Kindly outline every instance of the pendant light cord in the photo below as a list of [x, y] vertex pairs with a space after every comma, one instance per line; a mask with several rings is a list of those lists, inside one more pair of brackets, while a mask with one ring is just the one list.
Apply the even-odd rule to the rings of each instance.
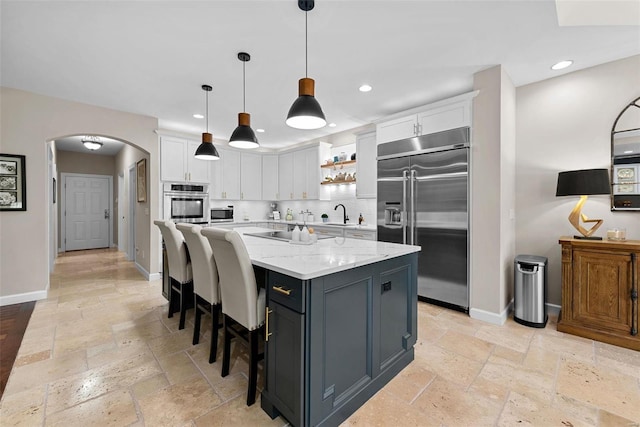
[[308, 38], [307, 17], [308, 11], [305, 11], [305, 77], [308, 77]]
[[206, 133], [210, 133], [208, 131], [208, 119], [209, 115], [208, 110], [208, 91], [206, 91]]
[[246, 77], [245, 73], [246, 63], [247, 62], [243, 61], [243, 112], [247, 113], [246, 112]]

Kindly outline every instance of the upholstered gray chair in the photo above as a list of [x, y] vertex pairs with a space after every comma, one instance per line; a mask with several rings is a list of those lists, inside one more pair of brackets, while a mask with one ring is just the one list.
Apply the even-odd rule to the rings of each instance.
[[[224, 324], [223, 330], [224, 336], [223, 361], [221, 373], [223, 377], [228, 376], [230, 361], [230, 344], [233, 337], [238, 338], [248, 345], [250, 354], [249, 369], [249, 380], [247, 396], [247, 405], [251, 406], [255, 402], [257, 383], [257, 367], [258, 361], [264, 358], [264, 353], [258, 354], [259, 331], [264, 335], [265, 305], [265, 288], [258, 290], [252, 264], [245, 246], [239, 234], [235, 231], [213, 228], [204, 228], [201, 232], [210, 242], [218, 270], [222, 302], [222, 308]], [[238, 324], [243, 327], [244, 331], [239, 331], [234, 326]]]
[[200, 232], [202, 227], [198, 225], [180, 223], [175, 226], [183, 235], [190, 255], [193, 275], [194, 293], [195, 321], [193, 339], [193, 345], [198, 344], [199, 340], [202, 313], [207, 313], [211, 315], [212, 319], [211, 341], [209, 363], [213, 363], [216, 359], [218, 336], [218, 321], [220, 310], [220, 295], [218, 283], [218, 272], [210, 243]]
[[177, 230], [175, 224], [171, 221], [157, 220], [153, 222], [160, 229], [165, 245], [168, 261], [168, 273], [171, 283], [169, 295], [169, 308], [168, 317], [172, 318], [176, 305], [180, 307], [180, 316], [179, 329], [184, 329], [187, 309], [191, 306], [193, 298], [193, 292], [192, 269], [184, 239], [181, 233]]

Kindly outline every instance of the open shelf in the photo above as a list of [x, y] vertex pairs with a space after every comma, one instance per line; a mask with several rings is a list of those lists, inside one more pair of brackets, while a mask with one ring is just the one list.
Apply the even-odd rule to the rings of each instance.
[[334, 162], [336, 163], [327, 164], [323, 164], [319, 167], [324, 168], [337, 168], [350, 165], [355, 165], [356, 161], [357, 160], [346, 160], [348, 161]]
[[349, 184], [355, 184], [356, 182], [356, 180], [352, 180], [348, 181], [346, 180], [343, 180], [339, 181], [325, 181], [321, 182], [321, 185], [330, 185]]

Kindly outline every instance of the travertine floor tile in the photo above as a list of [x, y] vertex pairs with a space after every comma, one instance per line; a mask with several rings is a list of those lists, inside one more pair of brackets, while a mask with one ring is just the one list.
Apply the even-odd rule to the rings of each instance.
[[144, 417], [145, 424], [149, 426], [174, 425], [183, 425], [193, 419], [202, 416], [221, 404], [222, 400], [202, 377], [194, 377], [181, 383], [170, 386], [152, 394], [146, 396], [138, 401]]
[[[282, 426], [288, 424], [282, 417], [272, 421], [261, 409], [259, 399], [251, 408], [246, 406], [248, 355], [245, 346], [232, 344], [230, 376], [221, 378], [222, 333], [219, 342], [217, 363], [208, 364], [211, 330], [208, 315], [203, 320], [200, 344], [192, 346], [194, 310], [187, 311], [186, 329], [178, 331], [179, 313], [167, 319], [168, 303], [161, 295], [162, 281], [147, 282], [122, 253], [110, 249], [64, 253], [57, 259], [48, 299], [37, 302], [5, 392], [0, 403], [0, 425], [126, 425], [132, 427], [229, 425], [240, 426]], [[345, 422], [344, 426], [468, 426], [521, 425], [570, 427], [582, 425], [638, 427], [640, 414], [640, 352], [557, 332], [557, 315], [551, 314], [545, 329], [529, 328], [515, 323], [511, 316], [502, 327], [471, 319], [468, 315], [428, 304], [418, 303], [416, 359]], [[258, 391], [263, 390], [264, 366], [259, 363]]]
[[134, 402], [130, 394], [127, 390], [119, 390], [104, 395], [92, 400], [87, 401], [78, 405], [63, 411], [51, 414], [47, 413], [45, 426], [61, 426], [65, 427], [76, 426], [80, 427], [91, 426], [121, 426], [130, 424], [134, 422], [138, 419]]
[[497, 402], [472, 392], [466, 392], [465, 388], [441, 378], [436, 378], [415, 401], [412, 405], [420, 409], [431, 421], [435, 421], [437, 425], [457, 426], [488, 425], [493, 425], [498, 418], [503, 402]]
[[552, 426], [550, 425], [579, 427], [590, 425], [576, 417], [571, 417], [565, 412], [560, 411], [545, 404], [519, 394], [515, 392], [511, 392], [507, 402], [498, 422], [498, 426], [509, 427], [518, 425], [543, 426]]
[[596, 366], [578, 361], [571, 361], [567, 360], [561, 362], [561, 367], [558, 375], [557, 384], [558, 393], [585, 402], [596, 405], [616, 415], [630, 419], [640, 421], [640, 388], [636, 377], [622, 375], [614, 371], [605, 370]]

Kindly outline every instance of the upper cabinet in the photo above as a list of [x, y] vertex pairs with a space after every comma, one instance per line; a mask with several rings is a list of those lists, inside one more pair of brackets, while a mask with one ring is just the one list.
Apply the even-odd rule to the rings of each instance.
[[284, 153], [279, 155], [278, 174], [279, 200], [312, 200], [322, 198], [320, 195], [320, 159], [328, 156], [329, 150], [329, 145], [325, 143], [321, 143], [307, 148]]
[[356, 166], [356, 198], [375, 198], [377, 190], [377, 173], [376, 150], [376, 132], [369, 132], [357, 135], [356, 144], [357, 161]]
[[241, 171], [240, 166], [241, 155], [239, 151], [216, 146], [221, 158], [215, 161], [211, 161], [211, 174], [210, 199], [219, 199], [240, 200], [241, 195], [240, 182]]
[[262, 155], [262, 199], [265, 200], [275, 201], [279, 200], [279, 159], [279, 155]]
[[176, 137], [162, 136], [160, 139], [161, 177], [161, 181], [185, 182], [210, 183], [210, 161], [199, 160], [194, 157], [195, 152], [200, 143], [199, 142]]
[[246, 152], [242, 152], [240, 160], [240, 200], [262, 200], [262, 158], [261, 154]]
[[378, 144], [434, 133], [450, 129], [467, 126], [471, 126], [471, 101], [467, 99], [455, 101], [458, 97], [453, 99], [432, 104], [431, 107], [425, 106], [423, 111], [420, 111], [378, 123], [376, 127], [377, 141]]

